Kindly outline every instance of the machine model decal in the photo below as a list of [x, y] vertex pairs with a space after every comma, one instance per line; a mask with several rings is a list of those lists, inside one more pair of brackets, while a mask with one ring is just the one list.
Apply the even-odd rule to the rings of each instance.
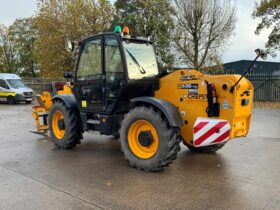
[[177, 88], [180, 89], [198, 89], [198, 84], [187, 84], [181, 83], [177, 85]]
[[231, 128], [229, 122], [226, 120], [215, 119], [203, 118], [197, 118], [197, 119], [194, 125], [193, 132], [194, 136], [193, 137], [193, 145], [196, 147], [207, 146], [224, 142], [229, 140], [230, 136], [230, 130]]

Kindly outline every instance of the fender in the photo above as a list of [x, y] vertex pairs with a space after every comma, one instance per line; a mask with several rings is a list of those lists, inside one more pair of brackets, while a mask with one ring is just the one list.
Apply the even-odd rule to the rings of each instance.
[[62, 100], [60, 101], [64, 102], [65, 106], [68, 108], [74, 108], [78, 109], [78, 105], [76, 99], [73, 94], [61, 94], [54, 96], [52, 99], [52, 101], [58, 100]]
[[183, 126], [183, 121], [180, 113], [177, 107], [165, 100], [156, 98], [154, 97], [138, 97], [130, 100], [133, 103], [143, 103], [152, 105], [157, 108], [164, 114], [168, 121], [170, 126], [173, 127], [179, 127]]

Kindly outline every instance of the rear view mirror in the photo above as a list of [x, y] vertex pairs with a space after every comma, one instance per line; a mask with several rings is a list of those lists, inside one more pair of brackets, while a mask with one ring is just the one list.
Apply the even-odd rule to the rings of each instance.
[[63, 76], [65, 77], [63, 78], [69, 79], [73, 78], [73, 73], [69, 72], [64, 72]]
[[267, 54], [264, 50], [260, 49], [256, 49], [255, 51], [257, 55], [263, 59], [264, 60], [268, 59], [267, 58]]

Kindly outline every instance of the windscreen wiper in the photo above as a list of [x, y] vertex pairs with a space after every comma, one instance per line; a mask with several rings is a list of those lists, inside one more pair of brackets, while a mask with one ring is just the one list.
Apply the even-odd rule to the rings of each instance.
[[137, 60], [133, 55], [127, 48], [126, 50], [131, 58], [132, 58], [133, 62], [137, 65], [139, 69], [141, 74], [145, 74], [146, 73], [145, 69], [141, 66]]

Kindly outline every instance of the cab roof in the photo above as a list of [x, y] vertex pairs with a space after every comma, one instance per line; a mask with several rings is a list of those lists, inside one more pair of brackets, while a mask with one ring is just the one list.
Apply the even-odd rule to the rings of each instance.
[[14, 74], [4, 73], [0, 73], [0, 79], [5, 79], [3, 80], [10, 79], [21, 79], [18, 75]]
[[153, 40], [152, 42], [149, 38], [134, 36], [125, 36], [121, 34], [113, 32], [104, 32], [100, 33], [83, 38], [81, 41], [79, 41], [80, 44], [84, 42], [89, 39], [93, 38], [94, 37], [106, 35], [114, 35], [119, 36], [122, 40], [126, 40], [138, 42], [144, 42], [148, 43], [153, 44]]

